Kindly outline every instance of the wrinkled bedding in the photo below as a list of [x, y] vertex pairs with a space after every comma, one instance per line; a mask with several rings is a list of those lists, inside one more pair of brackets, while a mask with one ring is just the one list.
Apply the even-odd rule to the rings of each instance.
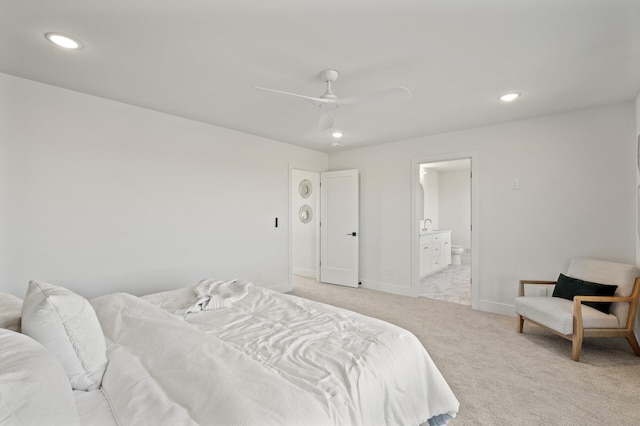
[[91, 300], [106, 337], [109, 362], [102, 381], [102, 390], [110, 404], [117, 422], [124, 425], [327, 425], [327, 414], [319, 402], [301, 393], [293, 383], [264, 368], [260, 364], [223, 341], [206, 335], [173, 315], [158, 308], [139, 298], [126, 294], [112, 294]]
[[[169, 342], [180, 349], [175, 352], [176, 362], [187, 352], [184, 362], [193, 363], [193, 371], [185, 375], [175, 366], [177, 376], [165, 383], [162, 376], [155, 385], [169, 388], [164, 393], [173, 393], [175, 388], [185, 387], [194, 391], [193, 399], [198, 400], [200, 392], [207, 394], [207, 400], [214, 404], [222, 397], [224, 402], [220, 408], [229, 421], [214, 422], [220, 424], [253, 424], [396, 425], [443, 424], [456, 415], [458, 402], [446, 382], [422, 345], [412, 333], [388, 323], [341, 309], [258, 287], [251, 287], [247, 296], [224, 309], [175, 316], [171, 314], [193, 302], [193, 287], [143, 297], [151, 305], [142, 311], [150, 314], [131, 316], [133, 331], [126, 324], [105, 331], [106, 337], [126, 347], [135, 342], [136, 351], [155, 351], [148, 346]], [[133, 314], [130, 308], [113, 308], [111, 303], [98, 303], [96, 309], [102, 320], [106, 308], [114, 318], [105, 318], [103, 324], [115, 320], [116, 324]], [[156, 374], [167, 376], [164, 367], [151, 370], [154, 380]], [[188, 415], [196, 417], [200, 406], [188, 408]], [[248, 407], [238, 407], [246, 396], [251, 402]], [[161, 354], [173, 350], [166, 347], [155, 349]], [[189, 383], [192, 374], [198, 376], [197, 383]], [[225, 392], [219, 393], [220, 378]], [[242, 415], [237, 418], [235, 412], [242, 408]], [[140, 332], [147, 338], [133, 337]], [[175, 391], [180, 396], [185, 391]]]
[[73, 391], [73, 396], [81, 425], [102, 426], [118, 426], [114, 417], [109, 403], [101, 389], [91, 391]]

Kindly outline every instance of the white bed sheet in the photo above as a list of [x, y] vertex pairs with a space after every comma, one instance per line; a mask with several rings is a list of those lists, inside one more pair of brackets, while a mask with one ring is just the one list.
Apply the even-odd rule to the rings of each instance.
[[110, 404], [117, 422], [122, 425], [181, 425], [254, 425], [269, 426], [298, 425], [321, 426], [331, 424], [323, 407], [315, 400], [300, 392], [298, 387], [268, 370], [231, 346], [198, 330], [180, 319], [137, 297], [126, 294], [111, 294], [91, 300], [101, 324], [107, 342], [108, 364], [102, 383], [102, 389]]
[[[251, 287], [248, 295], [225, 309], [189, 314], [183, 317], [186, 322], [209, 336], [224, 342], [299, 389], [319, 403], [330, 419], [330, 425], [419, 425], [431, 419], [431, 424], [441, 424], [456, 415], [459, 404], [448, 385], [422, 345], [412, 333], [391, 324], [346, 310], [257, 287]], [[193, 301], [193, 287], [168, 292], [145, 296], [145, 300], [171, 313]]]

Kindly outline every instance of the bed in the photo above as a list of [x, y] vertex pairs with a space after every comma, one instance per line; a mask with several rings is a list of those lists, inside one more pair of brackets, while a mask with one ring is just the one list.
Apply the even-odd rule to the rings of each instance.
[[[20, 395], [32, 395], [33, 402], [52, 399], [38, 377], [0, 377], [0, 424], [54, 424], [133, 425], [444, 425], [458, 412], [458, 401], [424, 348], [414, 335], [394, 325], [342, 309], [250, 285], [242, 298], [213, 309], [184, 313], [184, 308], [193, 303], [195, 286], [139, 297], [121, 293], [106, 295], [88, 301], [66, 289], [32, 281], [21, 309], [23, 334], [0, 329], [0, 342], [20, 343], [0, 346], [0, 364], [17, 358], [29, 360], [35, 347], [38, 357], [49, 357], [48, 363], [60, 365], [46, 381], [55, 389], [54, 411], [61, 416], [57, 424], [55, 415], [49, 414], [45, 423], [16, 422], [32, 411], [24, 400], [12, 401], [12, 387], [34, 387], [23, 391]], [[65, 380], [69, 395], [59, 391]], [[50, 310], [44, 318], [36, 318], [43, 310]], [[45, 365], [37, 356], [36, 364]], [[66, 348], [59, 342], [66, 339]]]

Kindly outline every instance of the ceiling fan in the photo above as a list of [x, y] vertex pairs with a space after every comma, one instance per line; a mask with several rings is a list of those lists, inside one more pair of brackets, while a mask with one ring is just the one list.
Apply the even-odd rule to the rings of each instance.
[[336, 109], [341, 105], [346, 105], [382, 101], [386, 101], [411, 98], [411, 92], [406, 88], [401, 86], [399, 87], [383, 89], [359, 94], [347, 97], [339, 97], [334, 94], [332, 90], [332, 84], [336, 81], [339, 76], [338, 70], [328, 69], [323, 71], [319, 74], [319, 78], [327, 84], [325, 93], [319, 97], [313, 97], [289, 92], [256, 86], [257, 89], [268, 91], [300, 98], [311, 102], [319, 107], [321, 111], [319, 125], [319, 129], [323, 130], [332, 128]]

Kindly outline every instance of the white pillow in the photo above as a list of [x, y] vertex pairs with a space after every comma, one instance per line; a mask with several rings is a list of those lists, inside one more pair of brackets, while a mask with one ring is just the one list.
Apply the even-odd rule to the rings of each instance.
[[20, 332], [20, 321], [22, 302], [19, 298], [8, 293], [0, 292], [0, 328], [3, 328]]
[[64, 370], [57, 359], [40, 344], [27, 336], [8, 330], [0, 329], [0, 424], [5, 425], [80, 425], [79, 419], [70, 385]]
[[105, 338], [93, 307], [86, 299], [64, 288], [41, 282], [31, 281], [22, 306], [22, 332], [34, 338], [56, 356], [64, 368], [74, 390], [95, 390], [100, 386], [107, 363]]

